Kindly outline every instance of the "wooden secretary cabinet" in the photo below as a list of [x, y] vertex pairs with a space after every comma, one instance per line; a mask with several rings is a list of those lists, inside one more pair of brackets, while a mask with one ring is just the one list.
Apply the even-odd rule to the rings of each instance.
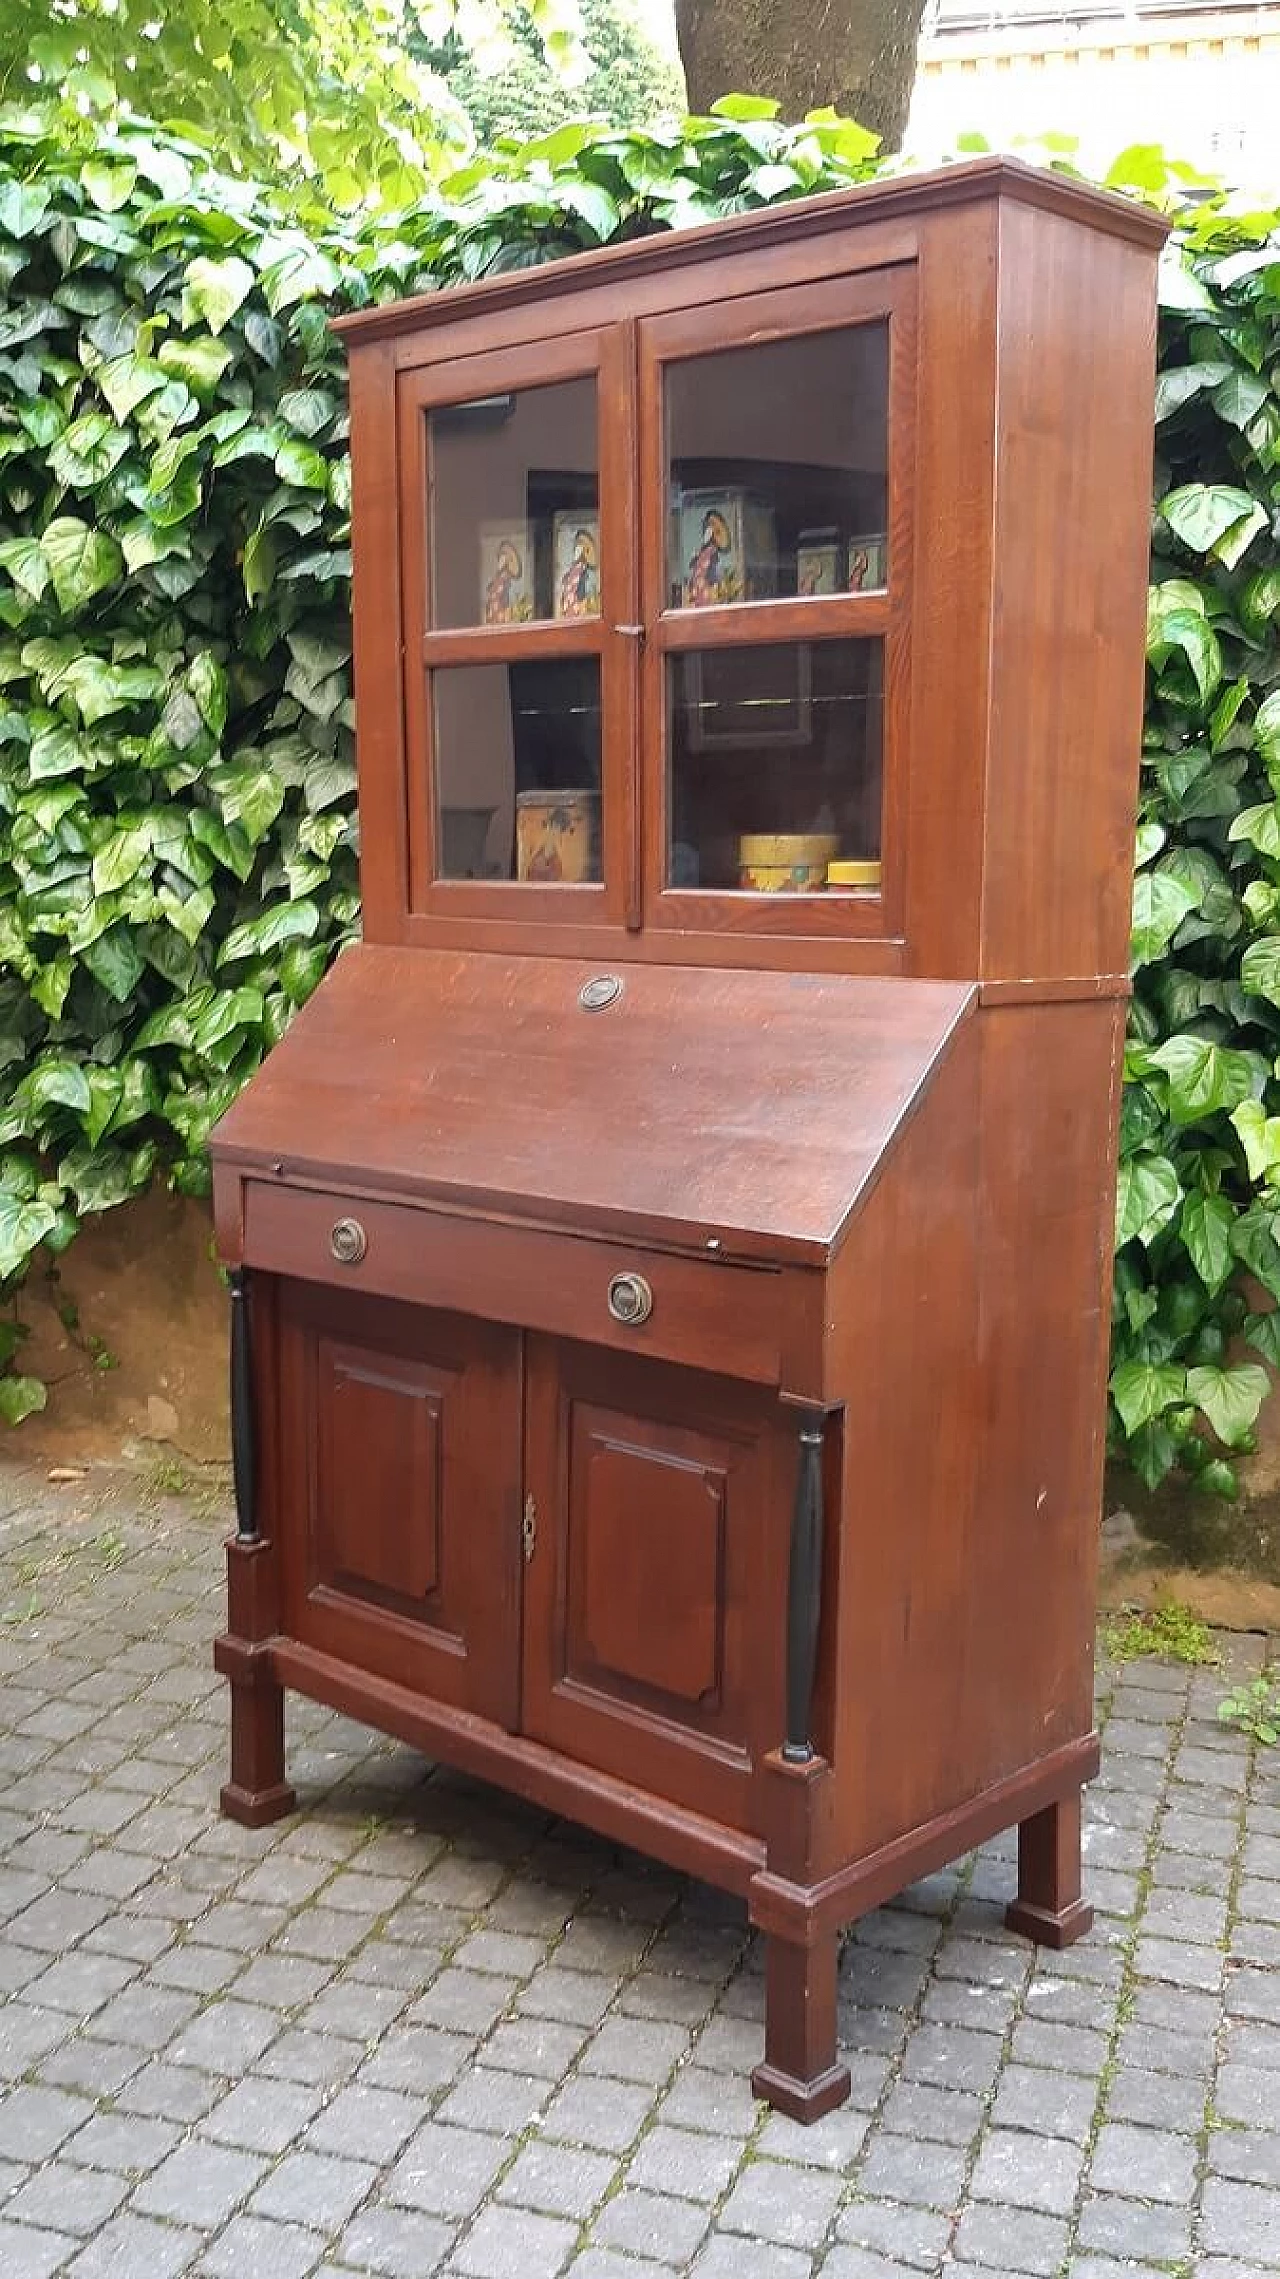
[[1092, 1771], [1091, 1648], [1117, 1102], [1139, 729], [1158, 220], [1076, 184], [990, 159], [630, 245], [351, 318], [357, 729], [365, 926], [214, 1138], [219, 1243], [232, 1270], [237, 1536], [229, 1547], [230, 1814], [257, 1824], [287, 1810], [282, 1697], [290, 1686], [742, 1894], [769, 1944], [762, 2096], [811, 2119], [848, 2091], [835, 2037], [840, 1927], [1003, 1825], [1021, 1826], [1014, 1927], [1060, 1945], [1088, 1926], [1079, 1870], [1079, 1790]]

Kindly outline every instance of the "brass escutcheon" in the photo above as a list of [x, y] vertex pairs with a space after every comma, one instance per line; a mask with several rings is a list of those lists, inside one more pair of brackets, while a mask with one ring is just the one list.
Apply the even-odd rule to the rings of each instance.
[[651, 1286], [643, 1276], [635, 1273], [622, 1273], [615, 1276], [609, 1284], [607, 1298], [609, 1311], [615, 1320], [626, 1326], [636, 1326], [648, 1319], [653, 1307], [653, 1294]]
[[331, 1230], [330, 1247], [334, 1260], [345, 1265], [356, 1265], [363, 1259], [367, 1250], [367, 1238], [364, 1228], [357, 1219], [345, 1217], [335, 1222]]

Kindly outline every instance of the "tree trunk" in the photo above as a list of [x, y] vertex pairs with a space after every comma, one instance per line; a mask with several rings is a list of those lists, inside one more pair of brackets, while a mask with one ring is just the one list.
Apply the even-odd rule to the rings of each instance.
[[925, 0], [675, 0], [677, 34], [691, 111], [704, 112], [722, 95], [739, 91], [777, 98], [784, 118], [797, 121], [809, 110], [829, 104], [880, 135], [886, 152], [898, 149], [905, 128], [916, 67], [916, 48]]

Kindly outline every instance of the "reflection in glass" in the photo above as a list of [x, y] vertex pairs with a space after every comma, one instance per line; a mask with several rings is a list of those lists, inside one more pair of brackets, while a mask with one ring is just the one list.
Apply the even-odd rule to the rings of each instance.
[[886, 582], [888, 325], [880, 321], [756, 344], [671, 363], [666, 372], [666, 426], [670, 496], [668, 606], [691, 608], [771, 598], [873, 590]]
[[542, 619], [598, 617], [601, 604], [595, 381], [588, 377], [436, 408], [427, 414], [430, 518], [431, 623], [436, 626], [516, 625]]
[[882, 644], [878, 639], [734, 645], [672, 655], [667, 658], [668, 883], [675, 887], [786, 893], [879, 890], [883, 713]]
[[546, 884], [596, 883], [601, 878], [601, 728], [599, 660], [592, 656], [437, 669], [431, 676], [434, 686], [437, 875], [445, 879], [517, 880]]

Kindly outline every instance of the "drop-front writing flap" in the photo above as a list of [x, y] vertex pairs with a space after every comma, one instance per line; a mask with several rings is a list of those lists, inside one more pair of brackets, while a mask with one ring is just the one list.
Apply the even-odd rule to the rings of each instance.
[[718, 1244], [726, 1255], [822, 1262], [976, 995], [971, 983], [621, 964], [607, 969], [568, 959], [359, 946], [344, 955], [214, 1134], [217, 1162], [587, 1231], [609, 1231], [688, 1249]]

